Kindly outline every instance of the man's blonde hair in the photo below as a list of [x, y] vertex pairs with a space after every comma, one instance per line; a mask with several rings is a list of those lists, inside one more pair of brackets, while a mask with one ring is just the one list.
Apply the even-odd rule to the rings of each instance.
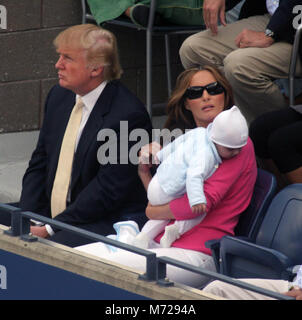
[[61, 48], [80, 49], [84, 49], [86, 53], [87, 67], [98, 67], [103, 66], [104, 70], [103, 74], [104, 80], [110, 81], [121, 77], [122, 71], [119, 60], [116, 38], [112, 32], [92, 24], [82, 24], [80, 25], [72, 26], [60, 33], [54, 40], [54, 45], [57, 49]]

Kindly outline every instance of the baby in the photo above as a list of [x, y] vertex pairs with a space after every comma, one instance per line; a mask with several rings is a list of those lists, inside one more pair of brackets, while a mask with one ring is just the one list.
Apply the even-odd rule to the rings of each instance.
[[231, 109], [221, 112], [207, 128], [199, 127], [189, 131], [179, 137], [159, 151], [156, 155], [160, 163], [156, 173], [149, 184], [147, 193], [149, 202], [153, 206], [166, 204], [173, 200], [187, 193], [192, 212], [196, 214], [196, 218], [187, 220], [177, 221], [173, 224], [169, 224], [170, 220], [149, 220], [144, 226], [141, 231], [134, 240], [133, 245], [143, 248], [149, 248], [149, 242], [155, 238], [158, 234], [165, 230], [164, 234], [160, 241], [161, 247], [170, 247], [172, 243], [184, 233], [198, 224], [202, 221], [206, 214], [206, 198], [203, 189], [204, 181], [208, 179], [215, 171], [223, 160], [232, 158], [238, 154], [243, 146], [246, 145], [248, 137], [248, 127], [245, 119], [237, 107], [233, 106]]

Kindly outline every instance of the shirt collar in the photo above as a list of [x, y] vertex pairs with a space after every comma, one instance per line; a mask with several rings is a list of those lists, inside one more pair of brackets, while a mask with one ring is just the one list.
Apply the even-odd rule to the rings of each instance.
[[266, 0], [266, 3], [267, 9], [270, 15], [272, 16], [278, 7], [279, 5], [279, 3], [281, 1], [277, 0]]
[[[81, 97], [82, 100], [84, 104], [84, 107], [91, 111], [96, 103], [101, 94], [105, 87], [107, 83], [107, 81], [103, 81], [100, 85], [91, 91], [87, 94]], [[76, 95], [76, 99], [77, 99], [81, 96], [78, 95]]]

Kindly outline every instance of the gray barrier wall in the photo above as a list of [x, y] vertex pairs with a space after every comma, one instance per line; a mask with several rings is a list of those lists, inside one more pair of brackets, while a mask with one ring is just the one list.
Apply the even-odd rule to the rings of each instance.
[[[7, 29], [0, 28], [0, 133], [8, 132], [27, 131], [39, 129], [43, 115], [43, 106], [48, 90], [57, 82], [56, 71], [54, 67], [57, 57], [56, 53], [52, 45], [52, 41], [57, 34], [68, 26], [81, 23], [81, 5], [79, 0], [0, 0], [0, 6], [4, 6], [7, 11]], [[127, 86], [145, 102], [145, 32], [125, 29], [117, 26], [108, 28], [116, 34], [118, 40], [121, 62], [124, 72], [122, 80]], [[153, 58], [154, 74], [154, 103], [165, 102], [167, 98], [164, 50], [164, 41], [162, 37], [157, 37], [154, 42], [155, 54]], [[174, 36], [171, 42], [171, 54], [173, 65], [173, 80], [182, 69], [179, 59], [178, 50], [185, 36]]]

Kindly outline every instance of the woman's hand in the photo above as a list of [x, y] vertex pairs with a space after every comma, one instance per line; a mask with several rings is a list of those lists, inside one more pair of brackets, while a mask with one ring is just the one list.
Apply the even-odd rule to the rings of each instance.
[[161, 148], [160, 144], [157, 143], [157, 142], [153, 142], [149, 144], [142, 147], [139, 154], [138, 174], [146, 190], [148, 189], [148, 186], [152, 178], [150, 171], [150, 168], [155, 164], [159, 164], [159, 160], [157, 159], [156, 154]]
[[161, 148], [162, 148], [160, 144], [156, 142], [153, 142], [149, 144], [142, 147], [139, 153], [139, 164], [147, 164], [150, 166], [159, 164], [159, 161], [156, 156], [157, 152], [161, 150]]

